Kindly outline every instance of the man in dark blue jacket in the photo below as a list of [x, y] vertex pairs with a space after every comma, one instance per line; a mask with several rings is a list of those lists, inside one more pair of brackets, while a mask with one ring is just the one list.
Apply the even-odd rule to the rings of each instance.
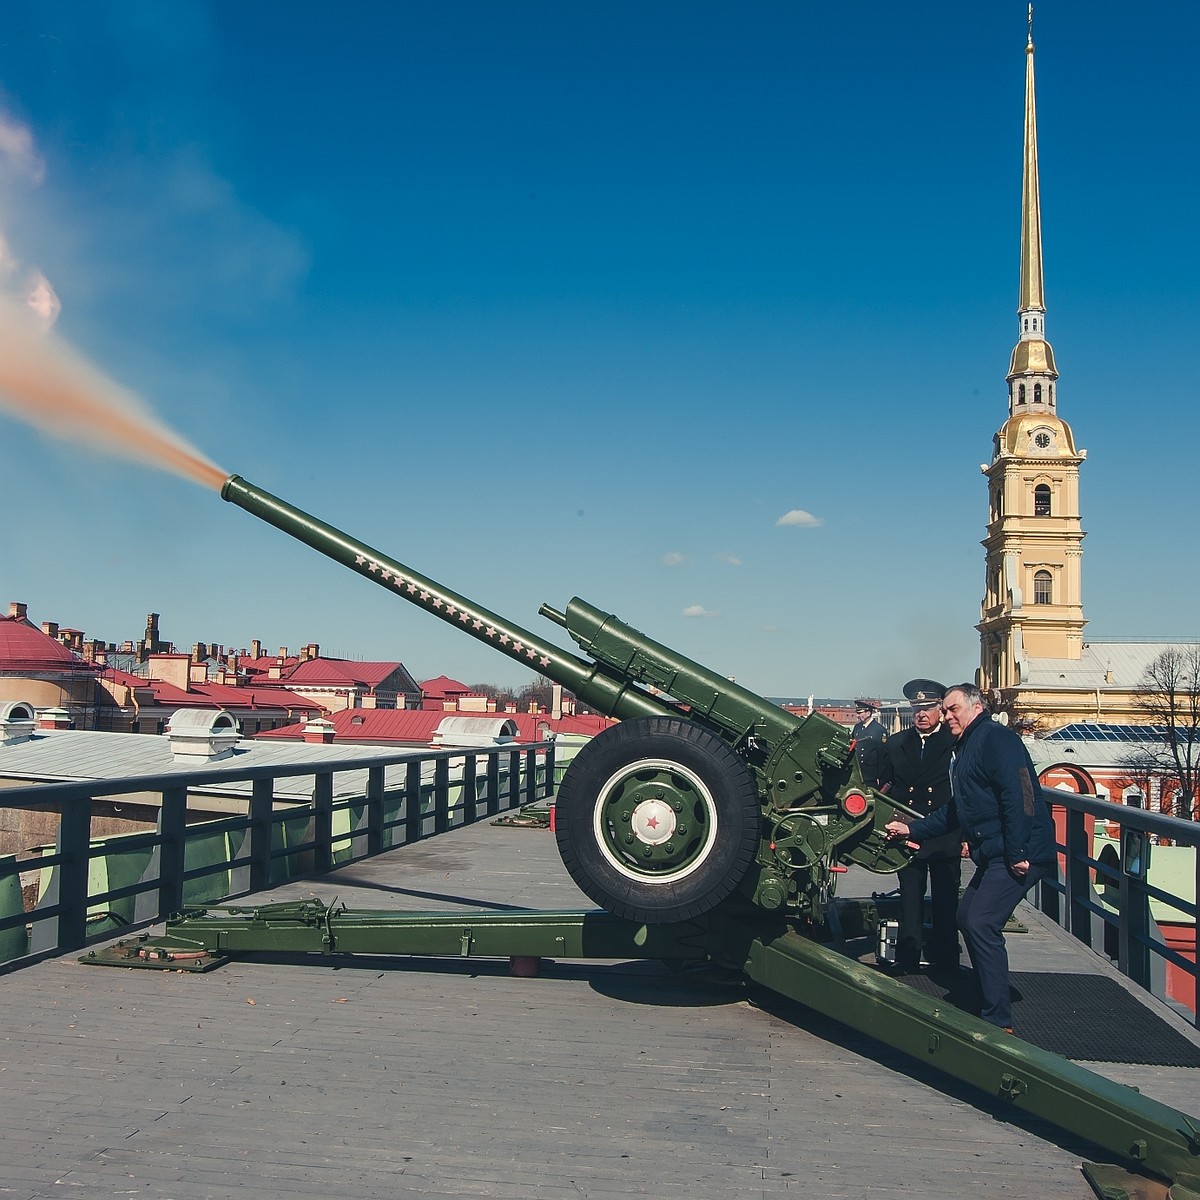
[[1020, 739], [1013, 731], [991, 720], [976, 686], [962, 683], [946, 691], [942, 709], [947, 724], [956, 741], [949, 769], [953, 802], [914, 822], [893, 821], [886, 826], [889, 835], [921, 843], [957, 827], [977, 868], [959, 904], [957, 918], [982, 994], [982, 1019], [1012, 1032], [1007, 953], [1002, 931], [1021, 898], [1037, 882], [1054, 871], [1056, 853], [1053, 823], [1042, 799], [1034, 765]]

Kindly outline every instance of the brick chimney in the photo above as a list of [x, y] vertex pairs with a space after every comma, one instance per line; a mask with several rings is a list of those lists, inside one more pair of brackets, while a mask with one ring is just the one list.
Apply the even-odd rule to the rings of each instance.
[[9, 617], [21, 620], [27, 620], [27, 604], [22, 602], [10, 602], [9, 607]]
[[262, 643], [258, 640], [252, 640], [250, 644], [250, 656], [257, 659], [262, 657]]
[[38, 712], [37, 724], [38, 730], [63, 730], [73, 728], [73, 723], [70, 712], [63, 708], [49, 708]]
[[49, 621], [42, 621], [41, 626], [42, 632], [51, 639], [57, 640], [58, 636], [59, 626], [57, 622]]
[[185, 692], [188, 688], [190, 677], [190, 659], [187, 654], [150, 654], [147, 658], [149, 678], [172, 684]]
[[335, 737], [335, 728], [331, 721], [321, 718], [314, 718], [305, 725], [302, 730], [302, 740], [309, 744], [329, 744], [333, 742]]
[[193, 661], [189, 663], [188, 674], [188, 685], [205, 684], [207, 681], [208, 675], [206, 663], [198, 661]]

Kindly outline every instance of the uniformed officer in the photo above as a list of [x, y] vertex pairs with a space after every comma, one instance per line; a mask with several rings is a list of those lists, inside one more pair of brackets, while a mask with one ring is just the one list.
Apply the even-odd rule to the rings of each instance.
[[[909, 864], [898, 871], [900, 907], [896, 968], [904, 973], [916, 973], [922, 959], [925, 893], [928, 884], [931, 896], [932, 928], [928, 960], [937, 969], [950, 972], [958, 968], [960, 951], [956, 921], [961, 875], [961, 840], [957, 831], [926, 841]], [[880, 771], [880, 790], [924, 816], [951, 801], [950, 760], [955, 739], [942, 718], [941, 705], [946, 689], [930, 679], [913, 679], [904, 685], [903, 692], [913, 708], [913, 725], [888, 739], [883, 749]]]
[[864, 698], [859, 698], [853, 703], [858, 720], [852, 729], [855, 751], [864, 783], [871, 787], [877, 786], [887, 734], [881, 723], [876, 718], [877, 702]]

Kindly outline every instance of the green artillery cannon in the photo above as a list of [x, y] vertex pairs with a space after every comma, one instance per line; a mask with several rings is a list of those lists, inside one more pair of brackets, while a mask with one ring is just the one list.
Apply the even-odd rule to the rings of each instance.
[[544, 605], [540, 611], [564, 628], [589, 657], [567, 653], [234, 476], [222, 488], [224, 498], [572, 690], [583, 702], [622, 721], [590, 742], [572, 762], [557, 794], [557, 841], [564, 863], [579, 887], [606, 911], [423, 913], [347, 909], [313, 901], [191, 911], [168, 919], [165, 935], [89, 952], [82, 960], [99, 965], [205, 971], [234, 955], [268, 950], [317, 955], [374, 954], [530, 958], [654, 958], [678, 965], [712, 963], [855, 1028], [1008, 1104], [1103, 1146], [1116, 1161], [1083, 1167], [1098, 1197], [1200, 1197], [1200, 1122], [876, 972], [828, 943], [861, 935], [877, 918], [873, 902], [833, 901], [834, 882], [842, 861], [889, 873], [905, 862], [904, 851], [887, 842], [883, 826], [905, 808], [864, 786], [844, 729], [817, 715], [799, 718], [689, 660], [577, 598], [561, 613]]
[[904, 808], [863, 785], [847, 730], [817, 713], [801, 718], [654, 641], [582, 599], [571, 599], [564, 614], [544, 604], [539, 612], [567, 630], [589, 659], [568, 653], [233, 475], [222, 488], [222, 497], [570, 690], [583, 704], [622, 721], [587, 744], [572, 762], [557, 793], [556, 838], [565, 866], [584, 894], [618, 917], [651, 925], [692, 920], [729, 899], [812, 925], [824, 921], [840, 862], [852, 862], [877, 872], [893, 872], [906, 861], [904, 850], [887, 841], [883, 826]]

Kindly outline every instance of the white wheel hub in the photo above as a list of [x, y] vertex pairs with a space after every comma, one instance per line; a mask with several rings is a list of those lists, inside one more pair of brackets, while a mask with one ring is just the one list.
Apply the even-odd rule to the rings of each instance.
[[637, 838], [644, 844], [655, 846], [666, 842], [673, 836], [676, 826], [676, 814], [670, 806], [658, 799], [649, 799], [641, 802], [634, 809], [631, 816], [631, 827]]

